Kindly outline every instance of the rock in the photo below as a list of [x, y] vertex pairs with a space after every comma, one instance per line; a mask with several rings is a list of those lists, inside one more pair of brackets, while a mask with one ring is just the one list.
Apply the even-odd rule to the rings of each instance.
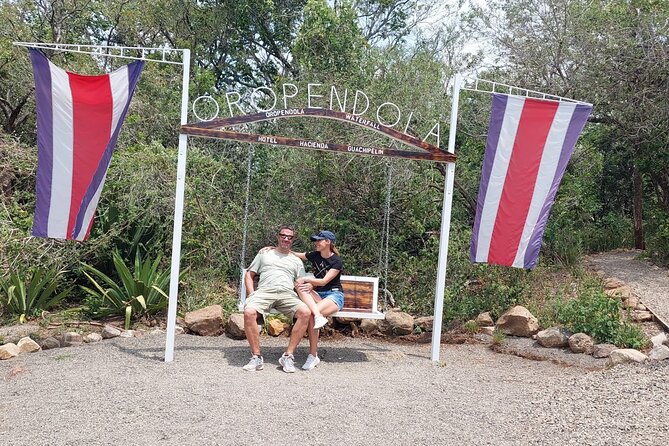
[[638, 298], [639, 297], [633, 296], [627, 298], [623, 300], [623, 307], [627, 309], [634, 309], [638, 306], [640, 302]]
[[52, 336], [50, 336], [41, 341], [40, 344], [42, 350], [46, 350], [50, 349], [59, 348], [61, 347], [60, 341], [56, 338]]
[[363, 319], [360, 323], [360, 328], [364, 334], [372, 334], [377, 332], [380, 330], [378, 320], [374, 319]]
[[67, 332], [62, 335], [62, 339], [61, 346], [64, 347], [74, 346], [78, 346], [83, 344], [83, 338], [81, 334], [74, 332]]
[[277, 337], [281, 335], [285, 331], [289, 324], [284, 323], [284, 322], [277, 318], [273, 318], [268, 321], [267, 326], [267, 330], [269, 335]]
[[24, 337], [18, 342], [17, 346], [21, 354], [22, 353], [30, 353], [41, 350], [39, 344], [29, 337]]
[[181, 326], [177, 325], [175, 327], [175, 335], [180, 335], [185, 333], [185, 329]]
[[5, 360], [14, 357], [18, 356], [20, 352], [18, 346], [13, 343], [8, 343], [0, 346], [0, 360]]
[[667, 342], [668, 338], [666, 333], [663, 332], [656, 335], [651, 338], [651, 342], [653, 346], [658, 346], [662, 345]]
[[396, 336], [405, 335], [413, 333], [414, 329], [414, 318], [410, 314], [399, 311], [386, 312], [385, 319], [380, 322], [381, 330], [386, 334]]
[[604, 291], [607, 296], [614, 297], [618, 297], [623, 300], [631, 297], [635, 297], [631, 287], [626, 285], [620, 287], [612, 289], [608, 289]]
[[603, 283], [604, 289], [609, 290], [607, 289], [612, 289], [619, 288], [626, 285], [621, 279], [615, 277], [612, 277], [604, 279]]
[[584, 333], [576, 333], [569, 338], [568, 343], [570, 348], [572, 352], [577, 353], [582, 353], [589, 354], [593, 353], [594, 346], [594, 342], [592, 338], [588, 335]]
[[481, 313], [477, 316], [475, 320], [479, 327], [488, 327], [493, 326], [495, 325], [493, 320], [489, 312], [483, 312], [485, 313]]
[[37, 333], [40, 331], [41, 327], [38, 325], [30, 323], [21, 324], [6, 326], [0, 326], [0, 336], [1, 342], [6, 343], [12, 343], [16, 344], [21, 339]]
[[103, 328], [101, 335], [103, 339], [109, 339], [114, 338], [120, 336], [121, 332], [120, 330], [114, 327], [109, 325], [105, 325]]
[[553, 327], [545, 330], [539, 331], [536, 336], [536, 340], [541, 346], [551, 348], [559, 348], [567, 346], [569, 343], [569, 339], [572, 334], [570, 331], [565, 328], [559, 327]]
[[650, 360], [662, 360], [669, 359], [669, 347], [662, 345], [655, 345], [650, 352], [648, 356]]
[[479, 333], [491, 336], [493, 336], [495, 331], [495, 327], [493, 326], [485, 326], [479, 328]]
[[619, 348], [612, 344], [597, 344], [593, 346], [593, 351], [592, 356], [599, 359], [609, 357], [612, 351], [613, 351]]
[[244, 330], [244, 315], [240, 313], [232, 313], [229, 318], [225, 330], [226, 334], [230, 337], [234, 339], [245, 339], [246, 337]]
[[415, 326], [419, 327], [423, 332], [432, 332], [434, 320], [434, 316], [422, 316], [424, 317], [419, 317], [415, 318], [414, 322]]
[[91, 343], [98, 342], [102, 340], [102, 336], [100, 334], [96, 333], [88, 333], [84, 338], [84, 342], [87, 343]]
[[224, 331], [224, 324], [222, 308], [220, 305], [213, 305], [185, 314], [185, 320], [186, 326], [193, 332], [202, 336], [220, 336]]
[[630, 313], [630, 317], [633, 321], [637, 322], [641, 322], [652, 321], [653, 319], [653, 314], [649, 311], [644, 311], [634, 310]]
[[537, 319], [523, 306], [516, 306], [501, 315], [496, 324], [496, 329], [507, 335], [525, 337], [529, 337], [538, 332], [539, 326]]
[[130, 338], [134, 337], [135, 334], [134, 330], [123, 330], [120, 335], [120, 337], [125, 338]]
[[647, 360], [648, 358], [646, 355], [634, 349], [616, 349], [611, 352], [607, 365], [611, 366], [626, 363], [641, 363]]

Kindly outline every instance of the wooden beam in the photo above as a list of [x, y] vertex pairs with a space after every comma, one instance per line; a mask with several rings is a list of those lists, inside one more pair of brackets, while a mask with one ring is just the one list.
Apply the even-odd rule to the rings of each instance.
[[390, 148], [378, 148], [366, 146], [359, 146], [328, 142], [278, 136], [235, 132], [216, 129], [208, 129], [193, 127], [189, 125], [183, 125], [180, 132], [187, 135], [245, 142], [259, 144], [300, 148], [362, 155], [389, 157], [440, 162], [455, 162], [455, 155], [440, 150], [439, 153], [411, 150], [402, 150]]
[[[328, 109], [316, 108], [297, 108], [282, 110], [273, 110], [266, 112], [187, 124], [181, 127], [181, 133], [196, 136], [274, 145], [340, 152], [442, 162], [455, 162], [455, 156], [413, 136], [402, 133], [392, 128], [360, 116]], [[237, 132], [223, 129], [237, 125], [254, 123], [274, 119], [291, 118], [310, 117], [332, 119], [360, 126], [374, 131], [396, 140], [417, 150], [406, 150], [360, 146], [295, 138]]]

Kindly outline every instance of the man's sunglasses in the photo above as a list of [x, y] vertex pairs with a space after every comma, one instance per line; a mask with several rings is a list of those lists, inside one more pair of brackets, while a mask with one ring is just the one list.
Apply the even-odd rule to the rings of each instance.
[[279, 234], [279, 237], [283, 239], [290, 240], [292, 240], [294, 237], [294, 235], [283, 234]]

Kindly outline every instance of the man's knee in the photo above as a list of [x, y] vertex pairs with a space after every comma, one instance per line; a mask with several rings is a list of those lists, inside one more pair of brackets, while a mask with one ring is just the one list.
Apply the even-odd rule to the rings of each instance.
[[248, 321], [253, 321], [257, 319], [258, 313], [256, 309], [250, 307], [246, 307], [244, 310], [244, 316], [245, 322]]
[[307, 306], [303, 305], [298, 308], [295, 313], [295, 318], [300, 320], [304, 320], [308, 321], [311, 316], [311, 312]]

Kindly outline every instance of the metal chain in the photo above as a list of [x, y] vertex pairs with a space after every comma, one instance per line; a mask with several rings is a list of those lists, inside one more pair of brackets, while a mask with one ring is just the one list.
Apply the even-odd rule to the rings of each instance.
[[244, 209], [243, 232], [242, 248], [240, 260], [240, 273], [245, 267], [245, 263], [247, 243], [248, 224], [251, 180], [252, 174], [252, 164], [254, 153], [252, 145], [248, 152], [247, 161], [247, 169], [245, 203]]
[[390, 229], [389, 225], [390, 221], [391, 200], [392, 188], [392, 164], [389, 159], [387, 166], [386, 185], [386, 201], [384, 211], [382, 250], [383, 259], [384, 285], [383, 293], [384, 305], [384, 309], [387, 309], [388, 305], [388, 301], [387, 297], [388, 293], [389, 247]]

